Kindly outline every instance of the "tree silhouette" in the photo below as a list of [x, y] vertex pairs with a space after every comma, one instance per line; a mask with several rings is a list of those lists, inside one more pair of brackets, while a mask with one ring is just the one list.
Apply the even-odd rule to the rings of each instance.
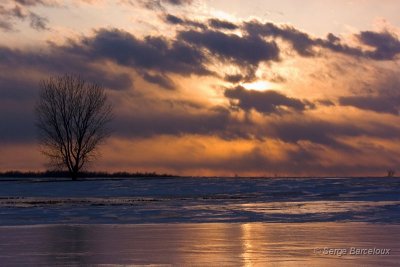
[[107, 126], [112, 116], [112, 108], [108, 101], [104, 88], [97, 84], [93, 83], [88, 83], [79, 77], [71, 75], [65, 75], [63, 76], [53, 77], [47, 80], [43, 80], [40, 85], [41, 88], [39, 101], [36, 106], [37, 124], [42, 151], [50, 159], [50, 165], [58, 170], [67, 170], [73, 180], [77, 179], [81, 171], [89, 162], [95, 158], [98, 146], [109, 136], [109, 131]]

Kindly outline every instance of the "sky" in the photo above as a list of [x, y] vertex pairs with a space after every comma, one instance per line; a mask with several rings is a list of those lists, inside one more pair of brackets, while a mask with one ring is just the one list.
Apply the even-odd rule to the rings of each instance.
[[397, 169], [400, 164], [400, 17], [400, 2], [395, 0], [355, 0], [351, 1], [283, 0], [278, 1], [204, 0], [0, 0], [0, 171], [15, 170], [45, 170], [48, 166], [38, 144], [34, 109], [41, 81], [53, 76], [68, 74], [80, 75], [83, 79], [103, 85], [114, 108], [114, 118], [110, 126], [113, 133], [100, 149], [99, 158], [88, 167], [93, 171], [152, 171], [186, 175], [316, 176], [369, 175], [385, 175], [388, 169]]

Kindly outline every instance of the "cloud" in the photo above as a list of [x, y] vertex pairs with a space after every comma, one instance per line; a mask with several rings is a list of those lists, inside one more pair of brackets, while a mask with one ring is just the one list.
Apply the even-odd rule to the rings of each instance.
[[39, 31], [44, 30], [48, 30], [49, 28], [47, 27], [48, 21], [48, 19], [44, 17], [38, 15], [34, 13], [30, 13], [29, 17], [30, 19], [30, 26], [34, 29], [38, 30]]
[[[116, 73], [86, 60], [82, 57], [65, 51], [62, 47], [54, 46], [47, 47], [46, 51], [40, 50], [26, 51], [4, 47], [0, 47], [0, 69], [2, 69], [4, 74], [16, 72], [20, 73], [27, 70], [40, 72], [44, 75], [57, 75], [65, 73], [72, 73], [81, 75], [84, 79], [101, 83], [104, 86], [113, 90], [123, 90], [130, 89], [133, 84], [131, 77], [126, 73], [122, 72]], [[24, 79], [25, 75], [15, 79], [16, 83], [20, 79]], [[13, 91], [11, 85], [7, 87]], [[13, 80], [5, 80], [9, 82]]]
[[173, 81], [166, 76], [155, 74], [153, 75], [146, 72], [143, 74], [143, 78], [148, 82], [159, 85], [160, 87], [171, 90], [175, 89], [175, 85], [174, 85]]
[[[10, 102], [7, 105], [2, 99], [0, 109], [0, 125], [2, 125], [2, 129], [0, 132], [0, 144], [13, 143], [25, 143], [34, 142], [36, 135], [36, 130], [34, 124], [35, 120], [33, 104], [28, 102], [22, 101]], [[20, 105], [24, 105], [23, 109], [14, 107], [19, 104]]]
[[53, 6], [58, 4], [59, 2], [56, 0], [13, 0], [17, 3], [24, 6], [34, 6], [38, 5], [49, 6]]
[[13, 29], [13, 25], [8, 21], [1, 18], [0, 19], [0, 29], [2, 29], [4, 31], [11, 31]]
[[250, 36], [258, 36], [280, 38], [290, 43], [295, 51], [300, 55], [308, 57], [316, 55], [315, 47], [325, 48], [335, 52], [351, 56], [370, 58], [376, 60], [393, 60], [400, 52], [400, 42], [397, 36], [388, 32], [382, 32], [364, 31], [355, 35], [361, 44], [370, 46], [375, 49], [371, 51], [363, 49], [359, 47], [352, 47], [342, 43], [340, 38], [330, 33], [327, 35], [326, 39], [312, 37], [307, 33], [300, 31], [292, 26], [287, 25], [277, 26], [276, 24], [269, 22], [263, 24], [256, 20], [245, 22], [243, 28]]
[[285, 117], [283, 118], [270, 120], [268, 124], [268, 128], [265, 130], [268, 136], [290, 143], [297, 143], [301, 141], [309, 141], [313, 143], [329, 146], [340, 149], [351, 150], [354, 152], [355, 149], [336, 140], [338, 140], [344, 137], [359, 137], [366, 136], [374, 138], [380, 138], [389, 140], [393, 140], [397, 139], [400, 133], [400, 128], [396, 125], [385, 124], [384, 122], [370, 121], [367, 122], [359, 120], [357, 124], [352, 121], [330, 121], [326, 119], [319, 119], [304, 115], [302, 116]]
[[226, 76], [225, 74], [224, 80], [234, 84], [237, 83], [238, 83], [245, 79], [245, 77], [243, 75], [239, 74], [235, 74], [231, 75], [227, 74]]
[[208, 27], [204, 24], [200, 22], [186, 19], [187, 18], [181, 18], [170, 14], [166, 14], [164, 19], [167, 23], [175, 25], [179, 25], [188, 27], [192, 27], [201, 29], [205, 30]]
[[261, 113], [266, 114], [279, 114], [285, 112], [289, 110], [293, 110], [299, 112], [304, 111], [308, 104], [298, 99], [288, 97], [276, 91], [270, 90], [262, 92], [254, 90], [248, 90], [241, 86], [231, 89], [226, 89], [224, 95], [229, 98], [238, 101], [237, 104], [233, 103], [234, 106], [239, 108], [245, 111], [249, 111], [253, 109]]
[[176, 16], [169, 14], [168, 13], [165, 17], [166, 22], [167, 22], [171, 24], [184, 24], [185, 22], [184, 20]]
[[174, 5], [183, 5], [190, 4], [194, 1], [192, 0], [161, 0], [161, 2], [168, 3]]
[[219, 29], [234, 30], [238, 29], [239, 27], [235, 24], [231, 22], [223, 20], [217, 19], [209, 19], [208, 22], [211, 27], [215, 29]]
[[351, 106], [363, 110], [379, 113], [383, 113], [395, 115], [400, 115], [400, 78], [396, 63], [392, 63], [391, 67], [385, 66], [378, 66], [365, 73], [365, 77], [368, 77], [368, 79], [363, 78], [365, 82], [360, 84], [358, 88], [351, 90], [350, 95], [340, 96], [338, 99], [338, 104], [342, 106]]
[[357, 36], [360, 41], [364, 44], [370, 46], [375, 50], [364, 53], [374, 59], [381, 60], [390, 60], [395, 58], [400, 52], [400, 42], [398, 37], [388, 32], [382, 32], [362, 31]]
[[210, 51], [211, 53], [225, 61], [230, 61], [242, 66], [247, 64], [256, 65], [263, 61], [279, 61], [279, 49], [276, 43], [272, 41], [268, 42], [256, 36], [245, 36], [241, 37], [233, 34], [226, 34], [222, 32], [209, 30], [199, 31], [190, 30], [188, 31], [183, 31], [179, 33], [177, 39], [182, 39], [196, 47], [203, 47]]
[[334, 123], [322, 120], [306, 118], [305, 117], [295, 120], [287, 120], [270, 122], [270, 134], [276, 138], [289, 143], [297, 143], [301, 141], [308, 141], [319, 144], [338, 147], [343, 147], [335, 139], [335, 137], [344, 135], [349, 136], [360, 134], [360, 131], [357, 126], [344, 124]]
[[16, 0], [17, 4], [13, 8], [0, 5], [0, 28], [4, 31], [11, 31], [15, 30], [15, 25], [16, 21], [20, 20], [24, 21], [24, 20], [28, 19], [31, 27], [32, 28], [38, 31], [48, 30], [48, 19], [42, 16], [41, 16], [30, 10], [30, 6], [41, 5], [46, 5], [44, 6], [50, 5], [51, 2], [42, 1], [24, 0]]
[[326, 106], [335, 106], [335, 103], [332, 101], [328, 99], [319, 99], [321, 100], [317, 100], [316, 102], [321, 105]]
[[132, 138], [146, 137], [146, 138], [159, 135], [181, 135], [188, 134], [211, 135], [221, 135], [223, 136], [231, 120], [229, 110], [222, 107], [207, 108], [201, 107], [193, 107], [184, 105], [184, 103], [176, 101], [172, 101], [164, 102], [156, 100], [145, 105], [156, 106], [156, 110], [151, 110], [150, 106], [146, 108], [141, 108], [133, 112], [118, 116], [113, 122], [113, 126], [116, 135]]
[[394, 96], [387, 95], [383, 95], [373, 96], [366, 95], [364, 96], [347, 96], [339, 98], [339, 104], [343, 106], [352, 106], [360, 109], [374, 111], [380, 113], [388, 113], [396, 115], [399, 115], [400, 111], [400, 95]]
[[[139, 3], [144, 7], [148, 9], [155, 10], [165, 10], [165, 5], [180, 6], [188, 5], [193, 3], [193, 0], [139, 0]], [[136, 1], [134, 0], [122, 0], [122, 2], [134, 5]]]
[[202, 52], [178, 40], [174, 40], [170, 41], [162, 37], [158, 37], [148, 36], [142, 40], [127, 32], [116, 29], [106, 30], [108, 29], [99, 29], [93, 37], [86, 37], [78, 43], [74, 43], [63, 48], [71, 53], [78, 54], [93, 60], [99, 60], [104, 59], [111, 60], [120, 65], [141, 69], [158, 71], [162, 73], [175, 73], [183, 75], [197, 74], [198, 75], [210, 75], [211, 73], [205, 66], [207, 59]]
[[59, 75], [65, 73], [78, 74], [87, 81], [99, 83], [107, 88], [113, 90], [126, 90], [132, 88], [133, 84], [131, 76], [123, 72], [113, 72], [74, 55], [69, 54], [54, 47], [44, 50], [22, 50], [0, 47], [0, 124], [3, 128], [0, 132], [0, 138], [1, 142], [10, 143], [19, 143], [34, 142], [36, 135], [34, 124], [35, 119], [34, 114], [34, 104], [38, 96], [39, 81], [53, 75]]
[[254, 20], [254, 21], [244, 23], [244, 28], [247, 33], [252, 36], [260, 36], [279, 37], [291, 43], [293, 47], [300, 55], [305, 56], [310, 56], [314, 55], [313, 49], [314, 41], [309, 35], [298, 30], [293, 27], [289, 26], [278, 27], [274, 24], [269, 22], [264, 24]]

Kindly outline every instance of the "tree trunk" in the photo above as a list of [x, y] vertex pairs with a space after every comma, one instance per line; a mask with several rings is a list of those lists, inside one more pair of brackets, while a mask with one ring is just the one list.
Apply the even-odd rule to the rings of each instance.
[[73, 181], [76, 181], [78, 177], [78, 172], [77, 171], [74, 171], [70, 172], [70, 175]]

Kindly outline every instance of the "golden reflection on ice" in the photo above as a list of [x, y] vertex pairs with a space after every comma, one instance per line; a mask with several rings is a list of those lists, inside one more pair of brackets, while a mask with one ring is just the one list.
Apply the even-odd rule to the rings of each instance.
[[241, 224], [242, 236], [243, 252], [241, 256], [242, 256], [243, 262], [243, 266], [246, 267], [250, 267], [252, 266], [251, 257], [253, 247], [251, 233], [251, 224], [245, 223], [246, 224]]
[[[324, 266], [328, 267], [339, 266], [397, 266], [400, 261], [400, 225], [377, 225], [362, 223], [220, 223], [180, 223], [175, 224], [111, 225], [48, 225], [28, 227], [0, 227], [0, 261], [5, 266], [52, 266], [56, 265], [71, 266], [103, 265], [146, 266], [242, 266], [247, 267], [270, 266]], [[349, 249], [349, 247], [391, 249], [390, 256], [361, 256], [347, 255], [340, 257], [315, 253], [316, 249], [333, 248], [342, 248]]]

